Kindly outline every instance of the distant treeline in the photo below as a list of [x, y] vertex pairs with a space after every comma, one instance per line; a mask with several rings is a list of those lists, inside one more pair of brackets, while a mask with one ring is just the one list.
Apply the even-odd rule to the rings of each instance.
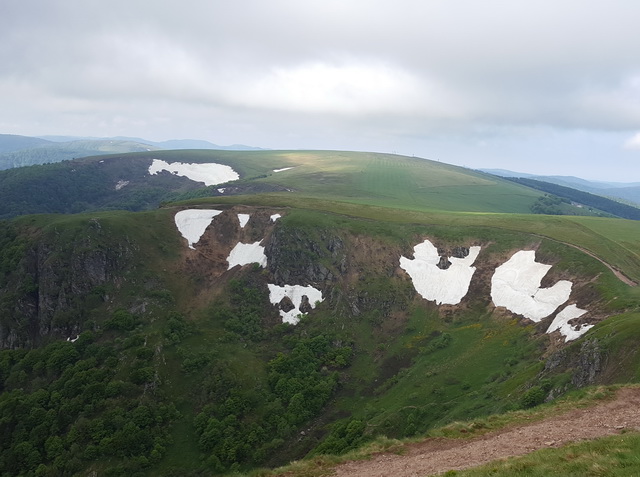
[[640, 220], [640, 208], [629, 206], [604, 197], [567, 187], [547, 182], [524, 178], [505, 178], [520, 184], [548, 193], [553, 194], [559, 197], [565, 198], [577, 203], [609, 213], [621, 218], [636, 220]]

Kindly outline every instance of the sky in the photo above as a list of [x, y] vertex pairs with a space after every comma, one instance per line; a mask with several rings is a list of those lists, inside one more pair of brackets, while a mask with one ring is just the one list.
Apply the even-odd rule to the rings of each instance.
[[328, 149], [391, 152], [475, 168], [500, 168], [537, 174], [578, 176], [586, 179], [629, 182], [640, 182], [640, 4], [637, 0], [321, 0], [54, 0], [2, 0], [0, 7], [0, 133], [32, 136], [57, 135], [104, 137], [127, 136], [159, 141], [171, 139], [204, 139], [220, 145], [241, 144], [273, 149]]

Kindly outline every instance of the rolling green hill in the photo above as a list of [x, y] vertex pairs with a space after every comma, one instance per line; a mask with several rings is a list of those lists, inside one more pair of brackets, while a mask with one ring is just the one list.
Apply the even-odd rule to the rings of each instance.
[[[6, 218], [29, 213], [65, 213], [104, 209], [142, 210], [157, 207], [162, 201], [173, 201], [181, 198], [268, 193], [275, 196], [320, 199], [409, 210], [438, 210], [480, 212], [526, 213], [542, 193], [506, 180], [462, 168], [422, 159], [386, 154], [324, 151], [231, 151], [186, 150], [182, 151], [158, 151], [93, 157], [53, 164], [0, 171], [0, 217]], [[193, 181], [166, 172], [151, 176], [147, 171], [154, 158], [170, 163], [217, 163], [232, 166], [240, 176], [240, 180], [233, 183], [204, 187], [203, 183]], [[581, 215], [586, 212], [574, 207], [571, 212]], [[126, 187], [115, 187], [126, 182]]]
[[[25, 203], [54, 183], [68, 194], [67, 204], [86, 202], [86, 208], [117, 207], [117, 192], [158, 189], [157, 202], [171, 197], [189, 199], [140, 212], [106, 210], [64, 215], [25, 215], [0, 223], [0, 475], [212, 475], [274, 467], [307, 456], [344, 453], [378, 437], [413, 438], [445, 424], [529, 407], [590, 385], [639, 382], [640, 355], [634, 351], [640, 335], [640, 278], [640, 221], [592, 217], [532, 215], [527, 212], [540, 193], [510, 182], [431, 161], [384, 154], [307, 151], [161, 151], [91, 158], [10, 172], [12, 202], [17, 205], [21, 186]], [[497, 268], [520, 250], [535, 250], [537, 260], [552, 267], [539, 286], [547, 288], [564, 279], [573, 282], [569, 302], [589, 311], [583, 324], [595, 325], [574, 342], [546, 332], [557, 311], [537, 323], [492, 303], [492, 278]], [[429, 239], [442, 257], [463, 256], [470, 247], [481, 247], [467, 294], [458, 304], [439, 305], [421, 297], [400, 264], [400, 256], [414, 258], [414, 246]], [[215, 162], [232, 166], [240, 175], [239, 181], [205, 188], [168, 172], [149, 177], [148, 168], [153, 158], [174, 162]], [[279, 311], [291, 308], [293, 299], [271, 304], [269, 285], [313, 286], [322, 292], [322, 300], [307, 304], [298, 324], [283, 323]], [[190, 209], [219, 210], [192, 250], [176, 225], [176, 213]], [[264, 245], [266, 267], [254, 262], [228, 269], [228, 260], [238, 243]], [[29, 175], [42, 188], [27, 189]], [[130, 184], [116, 191], [113, 185], [126, 179]], [[140, 200], [140, 208], [151, 207], [153, 201]]]

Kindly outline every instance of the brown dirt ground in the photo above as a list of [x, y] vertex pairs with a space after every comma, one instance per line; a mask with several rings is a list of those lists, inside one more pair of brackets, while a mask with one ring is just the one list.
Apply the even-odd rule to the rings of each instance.
[[626, 388], [618, 391], [615, 398], [590, 407], [576, 409], [529, 424], [517, 425], [470, 439], [431, 438], [416, 444], [409, 445], [405, 455], [385, 453], [374, 455], [371, 460], [347, 462], [336, 467], [334, 477], [384, 477], [389, 476], [400, 477], [436, 475], [451, 470], [458, 470], [474, 467], [499, 459], [522, 455], [547, 447], [559, 447], [572, 442], [597, 438], [617, 434], [624, 430], [640, 430], [640, 388]]

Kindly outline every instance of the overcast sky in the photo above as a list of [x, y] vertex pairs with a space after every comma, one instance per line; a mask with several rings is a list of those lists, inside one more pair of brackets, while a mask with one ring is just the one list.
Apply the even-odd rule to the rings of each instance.
[[640, 2], [636, 0], [440, 0], [2, 0], [0, 7], [0, 133], [28, 135], [135, 136], [153, 140], [200, 138], [222, 145], [237, 143], [276, 149], [338, 149], [395, 152], [476, 168], [504, 168], [523, 172], [569, 175], [601, 180], [640, 181]]

